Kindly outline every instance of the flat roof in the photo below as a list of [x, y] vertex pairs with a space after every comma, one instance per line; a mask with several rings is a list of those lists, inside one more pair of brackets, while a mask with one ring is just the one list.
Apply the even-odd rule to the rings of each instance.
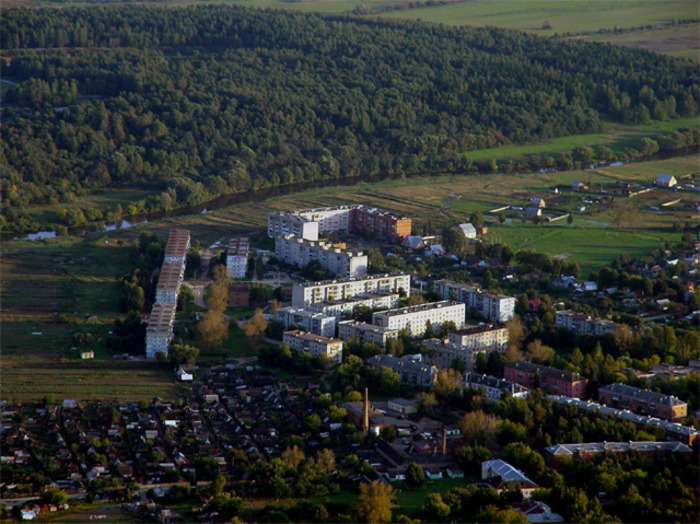
[[177, 289], [181, 281], [182, 264], [178, 262], [170, 262], [166, 261], [162, 265], [158, 281], [157, 288], [158, 290], [169, 289]]
[[247, 256], [249, 249], [249, 237], [232, 237], [229, 242], [229, 245], [227, 255], [230, 256], [234, 255], [243, 256]]
[[165, 333], [169, 332], [175, 317], [176, 309], [176, 304], [166, 303], [154, 303], [147, 327], [147, 331], [151, 333]]
[[325, 306], [329, 306], [345, 304], [350, 304], [363, 301], [370, 300], [379, 299], [394, 296], [398, 297], [398, 293], [392, 293], [362, 293], [351, 297], [346, 299], [329, 300], [317, 302], [313, 305], [314, 307]]
[[377, 280], [400, 277], [410, 277], [410, 274], [397, 272], [395, 273], [388, 273], [371, 275], [367, 275], [359, 277], [349, 277], [337, 279], [332, 279], [320, 281], [301, 283], [303, 284], [295, 284], [295, 286], [308, 287], [327, 285], [338, 284], [367, 281]]
[[309, 341], [318, 342], [327, 344], [334, 343], [342, 343], [342, 341], [338, 339], [326, 337], [303, 331], [299, 330], [292, 330], [290, 331], [286, 331], [282, 334], [285, 336], [288, 336]]
[[455, 306], [459, 306], [466, 307], [464, 303], [452, 301], [440, 301], [436, 302], [405, 307], [374, 313], [377, 315], [381, 315], [389, 317], [425, 311], [434, 310]]
[[190, 234], [189, 230], [177, 229], [170, 231], [168, 240], [165, 251], [165, 257], [174, 256], [179, 256], [183, 257], [186, 256], [189, 245], [190, 238]]
[[489, 325], [477, 326], [468, 326], [463, 328], [456, 331], [452, 331], [448, 334], [463, 335], [468, 335], [481, 333], [491, 331], [506, 329], [504, 324], [490, 324]]

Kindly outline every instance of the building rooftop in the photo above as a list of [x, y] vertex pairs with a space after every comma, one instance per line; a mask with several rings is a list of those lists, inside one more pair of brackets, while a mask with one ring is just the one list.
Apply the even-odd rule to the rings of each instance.
[[178, 262], [171, 262], [165, 261], [162, 265], [158, 281], [157, 288], [159, 290], [167, 290], [169, 289], [176, 290], [181, 282], [182, 264]]
[[299, 330], [293, 330], [289, 331], [285, 331], [283, 335], [305, 340], [327, 344], [334, 343], [342, 343], [342, 341], [338, 339], [326, 337], [303, 331]]
[[457, 336], [477, 334], [497, 330], [503, 329], [506, 327], [502, 324], [497, 324], [489, 324], [473, 326], [467, 326], [455, 331], [450, 332], [450, 334], [459, 335]]
[[295, 286], [308, 287], [325, 285], [340, 284], [373, 280], [378, 280], [395, 277], [404, 276], [410, 276], [404, 273], [396, 272], [398, 273], [391, 273], [368, 275], [357, 277], [350, 277], [303, 283], [301, 284], [295, 284]]
[[670, 406], [681, 406], [687, 404], [674, 396], [633, 387], [619, 383], [614, 383], [604, 387], [599, 388], [599, 392], [605, 392], [610, 394], [622, 396], [639, 400], [651, 404]]
[[380, 367], [385, 366], [395, 370], [399, 369], [406, 372], [421, 373], [437, 373], [437, 368], [428, 364], [422, 362], [404, 358], [395, 357], [384, 354], [378, 354], [366, 360], [368, 364]]
[[524, 393], [529, 391], [527, 388], [515, 383], [488, 375], [484, 375], [476, 373], [469, 372], [465, 374], [465, 379], [464, 381], [467, 386], [482, 386], [502, 390], [507, 390], [512, 392], [513, 394], [518, 393]]
[[602, 442], [586, 443], [558, 444], [547, 447], [546, 450], [554, 455], [561, 456], [574, 455], [579, 452], [592, 453], [601, 453], [612, 452], [623, 453], [631, 451], [645, 452], [654, 451], [666, 451], [691, 453], [692, 449], [687, 445], [677, 442], [639, 441], [641, 442], [628, 441], [630, 442]]
[[147, 327], [147, 332], [152, 334], [169, 333], [175, 317], [176, 309], [176, 304], [170, 303], [154, 303]]
[[534, 373], [552, 378], [557, 378], [569, 381], [584, 381], [588, 380], [576, 373], [562, 370], [545, 366], [539, 365], [524, 361], [516, 361], [518, 362], [506, 363], [505, 367], [513, 368], [519, 370], [525, 371], [530, 373]]
[[464, 306], [463, 303], [452, 301], [441, 301], [437, 302], [404, 307], [375, 313], [376, 315], [391, 316], [395, 316], [425, 311], [433, 310], [455, 306]]
[[345, 304], [350, 304], [368, 300], [380, 299], [382, 298], [395, 296], [398, 300], [398, 293], [392, 293], [361, 293], [345, 299], [328, 300], [316, 302], [313, 306], [314, 308], [326, 306], [331, 306]]
[[352, 320], [346, 320], [338, 323], [339, 326], [343, 325], [347, 325], [351, 326], [356, 329], [363, 331], [368, 331], [376, 333], [394, 333], [398, 331], [395, 329], [387, 328], [373, 325], [368, 323], [360, 322]]
[[247, 256], [249, 249], [249, 237], [232, 237], [230, 240], [227, 253], [228, 256]]
[[174, 256], [185, 257], [189, 248], [190, 234], [189, 230], [177, 229], [170, 231], [168, 241], [166, 245], [165, 254], [166, 257]]

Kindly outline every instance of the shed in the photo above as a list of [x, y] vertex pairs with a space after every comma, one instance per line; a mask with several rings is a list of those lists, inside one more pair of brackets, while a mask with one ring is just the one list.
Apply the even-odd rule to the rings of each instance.
[[667, 174], [659, 174], [655, 180], [654, 184], [661, 187], [665, 187], [669, 188], [677, 185], [677, 181], [673, 175]]
[[470, 223], [462, 223], [464, 224], [459, 224], [458, 228], [459, 228], [466, 238], [470, 239], [471, 238], [476, 238], [477, 234], [476, 228]]

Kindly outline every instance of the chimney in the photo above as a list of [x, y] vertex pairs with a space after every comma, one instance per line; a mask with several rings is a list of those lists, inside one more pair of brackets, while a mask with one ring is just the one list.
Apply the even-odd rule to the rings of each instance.
[[442, 448], [442, 454], [444, 455], [448, 454], [445, 452], [447, 451], [446, 444], [446, 439], [447, 435], [446, 428], [443, 428]]
[[363, 432], [367, 433], [369, 430], [369, 405], [368, 392], [368, 388], [365, 388], [364, 393], [364, 399], [363, 422]]

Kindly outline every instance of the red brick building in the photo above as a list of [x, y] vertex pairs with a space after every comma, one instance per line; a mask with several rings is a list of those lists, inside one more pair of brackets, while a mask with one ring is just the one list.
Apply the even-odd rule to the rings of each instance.
[[587, 379], [575, 373], [522, 361], [504, 364], [504, 379], [513, 382], [530, 389], [539, 388], [546, 393], [556, 395], [574, 398], [585, 398]]
[[228, 305], [231, 306], [249, 306], [249, 292], [247, 283], [234, 283], [229, 286]]
[[350, 218], [350, 229], [354, 231], [364, 231], [377, 234], [385, 241], [390, 242], [395, 242], [411, 234], [412, 223], [410, 218], [406, 218], [389, 212], [373, 208], [362, 206], [358, 206], [351, 209]]
[[619, 383], [613, 383], [598, 390], [599, 401], [608, 406], [620, 409], [627, 409], [631, 411], [671, 421], [677, 421], [687, 416], [687, 403], [673, 396], [634, 387]]

